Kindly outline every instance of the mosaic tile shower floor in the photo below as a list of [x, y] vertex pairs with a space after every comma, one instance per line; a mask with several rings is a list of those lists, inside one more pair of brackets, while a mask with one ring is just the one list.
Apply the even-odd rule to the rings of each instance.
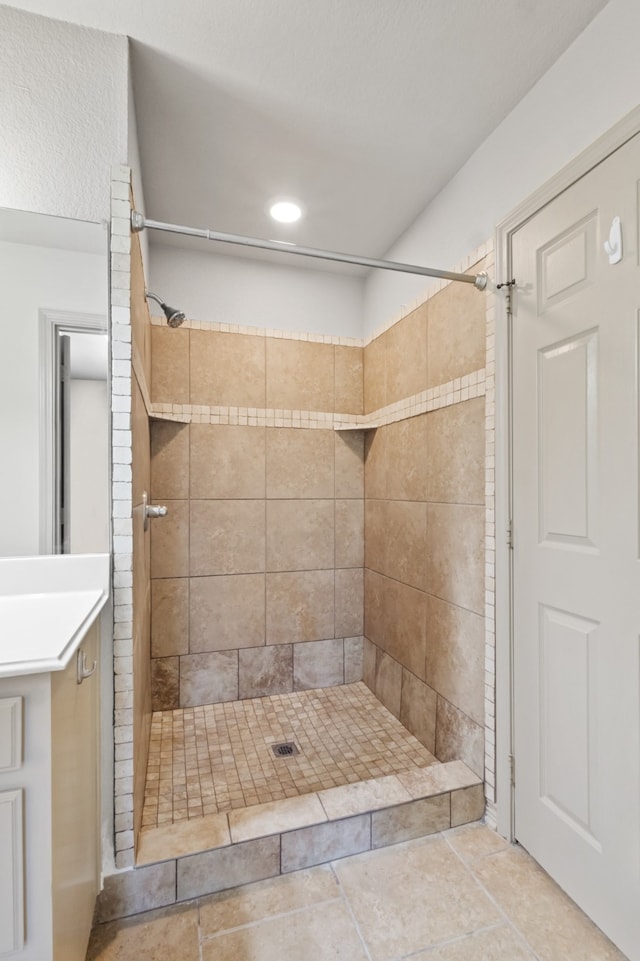
[[[428, 765], [436, 761], [432, 754], [380, 703], [362, 682], [350, 685], [153, 713], [142, 828], [159, 827], [173, 822], [295, 796]], [[270, 745], [293, 740], [301, 752], [294, 757], [276, 758]]]

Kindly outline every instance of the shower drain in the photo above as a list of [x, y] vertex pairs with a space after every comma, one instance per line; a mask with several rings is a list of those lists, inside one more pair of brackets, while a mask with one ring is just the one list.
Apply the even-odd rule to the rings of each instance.
[[294, 742], [285, 742], [272, 745], [272, 752], [278, 757], [286, 757], [299, 754], [299, 750], [297, 746]]

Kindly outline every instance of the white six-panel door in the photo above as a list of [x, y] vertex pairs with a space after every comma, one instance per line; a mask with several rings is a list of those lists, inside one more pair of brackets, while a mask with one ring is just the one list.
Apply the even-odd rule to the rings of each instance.
[[[640, 555], [639, 391], [640, 273], [638, 246], [640, 179], [640, 139], [638, 135], [532, 217], [512, 238], [513, 275], [518, 283], [513, 299], [513, 521], [515, 833], [519, 841], [633, 961], [640, 960]], [[612, 264], [604, 245], [615, 217], [620, 217], [623, 237], [623, 259]]]

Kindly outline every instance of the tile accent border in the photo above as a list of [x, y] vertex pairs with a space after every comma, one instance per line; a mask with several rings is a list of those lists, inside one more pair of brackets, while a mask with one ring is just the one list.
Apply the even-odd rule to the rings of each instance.
[[159, 403], [149, 405], [150, 418], [183, 423], [322, 429], [346, 430], [373, 429], [485, 395], [486, 387], [486, 371], [482, 368], [462, 377], [425, 390], [367, 414], [351, 414], [279, 409], [244, 408], [231, 406], [213, 406]]
[[480, 819], [484, 809], [481, 780], [459, 760], [353, 784], [200, 819], [202, 831], [209, 836], [209, 847], [202, 849], [203, 835], [178, 838], [172, 826], [142, 832], [136, 870], [108, 877], [97, 904], [96, 921], [103, 922], [275, 876], [441, 831]]
[[[485, 398], [485, 795], [487, 804], [485, 818], [488, 824], [495, 829], [497, 823], [496, 800], [496, 682], [495, 582], [496, 546], [495, 507], [495, 329], [496, 303], [495, 282], [490, 282], [487, 288]], [[495, 257], [494, 244], [492, 240], [486, 243], [487, 271], [492, 277], [495, 272]]]
[[123, 165], [115, 165], [111, 171], [110, 311], [111, 357], [112, 463], [112, 531], [113, 581], [114, 759], [114, 836], [116, 869], [131, 868], [134, 863], [133, 787], [133, 686], [132, 664], [133, 648], [133, 562], [131, 402], [132, 384], [132, 337], [130, 304], [131, 270], [130, 201], [131, 169]]

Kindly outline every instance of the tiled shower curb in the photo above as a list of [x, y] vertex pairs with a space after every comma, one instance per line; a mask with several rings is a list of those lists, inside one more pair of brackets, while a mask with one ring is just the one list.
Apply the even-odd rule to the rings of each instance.
[[181, 824], [206, 823], [212, 838], [207, 848], [177, 837], [177, 824], [141, 833], [138, 863], [134, 870], [107, 877], [97, 904], [96, 921], [104, 922], [222, 891], [242, 885], [436, 833], [481, 819], [484, 811], [484, 790], [482, 781], [459, 760], [410, 771], [216, 815]]

